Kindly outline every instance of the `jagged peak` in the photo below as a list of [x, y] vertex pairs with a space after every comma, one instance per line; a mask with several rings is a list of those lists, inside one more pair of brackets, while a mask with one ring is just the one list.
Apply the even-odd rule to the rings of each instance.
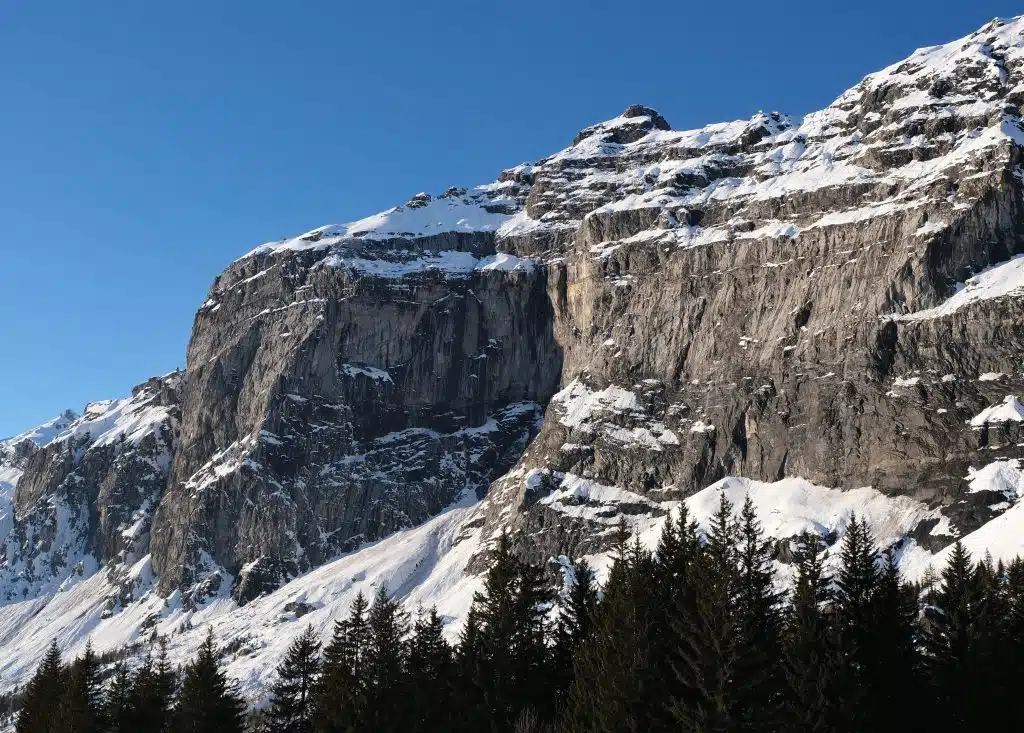
[[672, 129], [664, 117], [652, 108], [638, 104], [634, 104], [627, 107], [622, 114], [614, 118], [589, 126], [576, 135], [573, 141], [574, 146], [588, 138], [599, 135], [606, 141], [622, 144], [636, 141], [646, 136], [650, 131], [657, 130], [668, 131]]

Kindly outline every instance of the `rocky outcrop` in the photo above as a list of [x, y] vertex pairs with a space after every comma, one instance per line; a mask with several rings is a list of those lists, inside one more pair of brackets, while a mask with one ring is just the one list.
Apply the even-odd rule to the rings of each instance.
[[149, 551], [150, 517], [166, 486], [176, 439], [179, 405], [185, 375], [177, 372], [139, 384], [128, 399], [91, 403], [80, 416], [70, 412], [32, 432], [1, 443], [5, 453], [11, 490], [3, 496], [6, 505], [0, 509], [0, 597], [7, 601], [36, 597], [74, 582], [106, 566], [116, 573], [142, 559]]
[[798, 126], [776, 114], [690, 132], [668, 132], [653, 124], [641, 138], [617, 134], [636, 118], [624, 116], [584, 131], [574, 146], [529, 168], [532, 188], [525, 207], [502, 231], [502, 244], [518, 254], [545, 251], [565, 388], [552, 403], [543, 429], [514, 471], [497, 483], [479, 511], [487, 528], [518, 527], [523, 551], [537, 558], [592, 553], [608, 542], [607, 525], [578, 517], [576, 492], [566, 503], [542, 501], [579, 478], [628, 492], [604, 508], [604, 515], [628, 516], [645, 510], [635, 497], [654, 503], [684, 497], [729, 474], [770, 481], [789, 475], [836, 487], [868, 486], [949, 506], [953, 534], [972, 530], [992, 515], [962, 510], [969, 466], [1022, 454], [1011, 425], [994, 432], [967, 424], [981, 410], [1023, 390], [1020, 291], [953, 309], [938, 309], [971, 274], [1023, 252], [1020, 106], [1024, 93], [1023, 23], [1008, 24], [994, 23], [962, 41], [924, 50], [866, 80]]
[[[535, 163], [511, 167], [487, 185], [414, 195], [406, 204], [357, 222], [330, 226], [257, 248], [226, 268], [197, 314], [187, 356], [187, 375], [149, 382], [125, 405], [109, 403], [67, 420], [60, 440], [1, 444], [0, 486], [14, 487], [13, 558], [43, 558], [65, 527], [73, 535], [52, 578], [74, 558], [126, 568], [150, 552], [158, 590], [193, 606], [218, 593], [247, 603], [344, 552], [423, 522], [458, 500], [468, 515], [464, 531], [486, 539], [511, 530], [521, 552], [538, 560], [600, 552], [623, 519], [639, 530], [709, 485], [742, 488], [735, 476], [773, 486], [792, 477], [847, 491], [872, 486], [872, 497], [912, 502], [914, 527], [900, 525], [896, 541], [932, 552], [1006, 511], [1017, 495], [972, 485], [977, 468], [1019, 465], [1024, 437], [1014, 409], [1023, 395], [1024, 254], [1024, 20], [991, 23], [965, 39], [926, 49], [869, 77], [824, 109], [796, 122], [778, 112], [676, 132], [658, 112], [639, 105], [577, 134], [571, 146]], [[112, 410], [158, 410], [144, 436], [124, 444], [82, 430]], [[41, 586], [35, 560], [23, 593]]]
[[[331, 244], [314, 235], [305, 239], [315, 247], [258, 252], [236, 263], [221, 276], [197, 317], [188, 356], [189, 381], [170, 487], [154, 519], [154, 565], [166, 589], [203, 582], [204, 593], [233, 582], [235, 595], [243, 601], [319, 564], [337, 552], [423, 521], [468, 491], [483, 495], [488, 485], [516, 461], [538, 428], [544, 404], [557, 387], [561, 364], [542, 267], [495, 255], [493, 233], [481, 232], [423, 239], [389, 239], [370, 245], [348, 239]], [[446, 248], [436, 262], [425, 262], [437, 246]]]

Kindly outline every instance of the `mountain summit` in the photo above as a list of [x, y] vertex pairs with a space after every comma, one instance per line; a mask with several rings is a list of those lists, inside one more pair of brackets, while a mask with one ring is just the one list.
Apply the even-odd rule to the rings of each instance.
[[491, 542], [507, 532], [516, 552], [556, 569], [584, 556], [602, 571], [619, 524], [651, 544], [668, 514], [684, 500], [697, 520], [706, 521], [723, 493], [737, 503], [749, 494], [773, 537], [782, 540], [813, 530], [834, 547], [856, 512], [913, 577], [941, 559], [958, 537], [974, 552], [1009, 558], [1024, 551], [1024, 412], [1024, 127], [1024, 19], [992, 22], [962, 40], [927, 48], [866, 78], [827, 107], [798, 121], [775, 112], [680, 132], [641, 104], [578, 133], [569, 147], [534, 163], [508, 168], [489, 184], [425, 194], [361, 221], [327, 226], [255, 248], [219, 275], [196, 316], [184, 372], [148, 380], [127, 399], [101, 402], [1, 444], [0, 683], [18, 684], [52, 637], [75, 650], [90, 637], [98, 651], [115, 650], [155, 631], [168, 635], [172, 655], [182, 659], [200, 645], [207, 622], [233, 649], [228, 668], [257, 696], [273, 658], [308, 624], [324, 632], [357, 592], [378, 583], [410, 602], [436, 604], [453, 634], [469, 604]]

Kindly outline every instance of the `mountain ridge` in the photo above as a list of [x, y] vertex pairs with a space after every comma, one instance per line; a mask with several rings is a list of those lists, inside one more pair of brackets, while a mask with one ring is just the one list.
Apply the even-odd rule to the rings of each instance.
[[185, 374], [172, 373], [52, 426], [57, 434], [0, 443], [0, 491], [10, 505], [2, 519], [0, 684], [17, 683], [37, 645], [54, 636], [74, 647], [90, 636], [100, 649], [115, 649], [159, 630], [182, 656], [200, 640], [192, 628], [208, 622], [239, 648], [229, 667], [257, 696], [267, 673], [260, 661], [309, 621], [324, 629], [359, 589], [378, 582], [408, 600], [438, 603], [452, 632], [465, 611], [492, 539], [510, 531], [517, 551], [553, 570], [584, 556], [601, 569], [619, 522], [653, 545], [662, 521], [684, 501], [699, 518], [716, 495], [751, 493], [781, 546], [800, 529], [814, 529], [835, 543], [856, 510], [913, 576], [940, 559], [955, 537], [1006, 555], [1017, 552], [1024, 435], [1015, 402], [1022, 393], [1024, 202], [1021, 109], [1024, 98], [1024, 19], [989, 24], [964, 39], [924, 49], [872, 75], [799, 123], [777, 113], [674, 132], [656, 111], [639, 105], [580, 132], [567, 149], [503, 171], [491, 184], [427, 195], [354, 223], [327, 226], [249, 251], [219, 275], [196, 315]]

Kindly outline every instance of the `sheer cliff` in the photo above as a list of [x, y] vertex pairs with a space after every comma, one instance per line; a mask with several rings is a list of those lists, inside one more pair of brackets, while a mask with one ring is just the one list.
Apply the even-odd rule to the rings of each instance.
[[[702, 517], [718, 492], [754, 496], [770, 530], [780, 541], [811, 528], [835, 544], [852, 512], [867, 516], [880, 543], [895, 547], [907, 573], [920, 572], [958, 537], [1003, 555], [1022, 553], [1024, 474], [1024, 20], [995, 21], [959, 41], [927, 48], [865, 79], [826, 108], [796, 121], [777, 112], [681, 132], [654, 110], [639, 105], [577, 134], [569, 147], [539, 161], [504, 170], [491, 184], [416, 196], [381, 214], [259, 246], [219, 275], [195, 318], [185, 372], [149, 381], [126, 400], [100, 403], [0, 445], [0, 486], [9, 505], [2, 524], [7, 550], [0, 581], [8, 606], [2, 623], [8, 652], [54, 634], [115, 647], [157, 628], [183, 653], [199, 638], [187, 628], [205, 619], [239, 644], [234, 672], [259, 682], [261, 654], [286, 643], [298, 619], [324, 627], [362, 585], [378, 582], [410, 600], [437, 603], [454, 629], [467, 604], [491, 539], [508, 532], [520, 553], [555, 566], [585, 555], [600, 566], [615, 526], [623, 522], [647, 542], [681, 500]], [[14, 681], [23, 670], [13, 662], [0, 675]]]

